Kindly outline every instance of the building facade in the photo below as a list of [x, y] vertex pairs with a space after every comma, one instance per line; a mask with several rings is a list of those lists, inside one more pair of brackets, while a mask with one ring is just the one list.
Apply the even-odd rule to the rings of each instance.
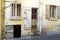
[[58, 30], [60, 30], [60, 21], [59, 23], [60, 18], [59, 20], [60, 14], [60, 5], [59, 0], [44, 0], [42, 3], [43, 11], [42, 15], [44, 16], [42, 16], [43, 20], [42, 19], [43, 23], [42, 25], [44, 26], [42, 26], [43, 30], [46, 30], [48, 32], [52, 32]]
[[[33, 31], [33, 30], [37, 30], [37, 28], [39, 28], [38, 31], [40, 31], [40, 27], [39, 26], [40, 26], [40, 21], [37, 21], [39, 18], [40, 15], [39, 14], [40, 11], [39, 10], [40, 10], [40, 2], [39, 2], [40, 0], [4, 0], [3, 2], [5, 3], [3, 5], [4, 5], [4, 19], [3, 20], [5, 21], [3, 22], [4, 26], [3, 26], [3, 31], [5, 31], [3, 32], [3, 38], [15, 38], [15, 37], [22, 37], [22, 36], [26, 36], [30, 34], [31, 30]], [[39, 25], [38, 25], [39, 24]], [[38, 27], [37, 26], [38, 26]]]
[[45, 32], [52, 32], [58, 30], [60, 30], [60, 22], [59, 17], [60, 19], [60, 13], [59, 15], [60, 11], [59, 13], [60, 9], [60, 6], [59, 8], [60, 4], [59, 0], [4, 0], [3, 3], [4, 7], [3, 5], [4, 11], [3, 24], [3, 28], [2, 26], [3, 30], [2, 28], [3, 33], [2, 31], [3, 35], [3, 39], [4, 37], [9, 38], [14, 38], [19, 37], [26, 36], [30, 34], [30, 32], [36, 31], [37, 29], [38, 33]]

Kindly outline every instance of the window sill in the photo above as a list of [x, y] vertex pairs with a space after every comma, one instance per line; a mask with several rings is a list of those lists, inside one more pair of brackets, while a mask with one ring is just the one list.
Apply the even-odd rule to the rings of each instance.
[[51, 18], [48, 20], [53, 21], [57, 21], [57, 19], [55, 18]]
[[23, 19], [20, 17], [10, 17], [10, 19]]
[[24, 27], [24, 30], [30, 30], [30, 28], [28, 27]]
[[13, 32], [13, 30], [9, 30], [6, 32]]

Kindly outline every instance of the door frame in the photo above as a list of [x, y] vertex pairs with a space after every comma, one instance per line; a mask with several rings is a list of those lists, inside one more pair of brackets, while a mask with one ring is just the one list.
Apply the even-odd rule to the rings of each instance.
[[[32, 8], [31, 9], [31, 22], [32, 20], [32, 9], [36, 9], [37, 10], [36, 17], [36, 28], [37, 30], [37, 26], [38, 14], [38, 8], [36, 7], [37, 8], [34, 7]], [[31, 28], [32, 30], [32, 26], [31, 24]]]

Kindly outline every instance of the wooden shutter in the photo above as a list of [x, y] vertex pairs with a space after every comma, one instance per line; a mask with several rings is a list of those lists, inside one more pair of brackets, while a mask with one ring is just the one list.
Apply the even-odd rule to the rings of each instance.
[[57, 6], [56, 8], [57, 18], [60, 19], [60, 6]]
[[46, 5], [46, 19], [49, 19], [50, 13], [50, 5]]

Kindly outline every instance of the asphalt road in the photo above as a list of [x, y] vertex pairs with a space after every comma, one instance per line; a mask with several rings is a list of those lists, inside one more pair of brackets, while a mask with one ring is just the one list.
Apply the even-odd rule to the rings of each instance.
[[47, 35], [41, 36], [31, 37], [21, 38], [9, 39], [6, 40], [60, 40], [60, 34], [56, 34], [52, 35]]
[[60, 34], [56, 34], [52, 35], [49, 35], [41, 36], [34, 38], [31, 39], [34, 40], [60, 40]]

